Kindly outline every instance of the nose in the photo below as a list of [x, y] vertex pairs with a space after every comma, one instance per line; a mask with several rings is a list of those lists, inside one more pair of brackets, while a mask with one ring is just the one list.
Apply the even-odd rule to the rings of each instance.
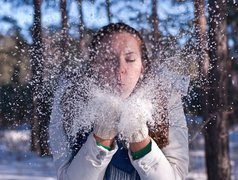
[[125, 62], [121, 61], [120, 60], [119, 67], [119, 74], [122, 75], [120, 74], [125, 74], [126, 72], [126, 66]]
[[124, 57], [120, 57], [117, 65], [117, 69], [116, 72], [118, 81], [121, 82], [123, 78], [123, 77], [127, 72], [126, 64], [124, 59], [122, 58]]

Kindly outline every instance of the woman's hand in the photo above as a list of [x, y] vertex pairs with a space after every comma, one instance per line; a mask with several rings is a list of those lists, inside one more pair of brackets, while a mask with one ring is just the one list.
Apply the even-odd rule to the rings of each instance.
[[89, 100], [88, 106], [90, 107], [90, 111], [88, 112], [90, 117], [90, 120], [94, 122], [93, 132], [95, 137], [96, 141], [106, 146], [108, 146], [112, 144], [114, 138], [117, 134], [118, 133], [117, 128], [117, 124], [119, 119], [120, 113], [120, 108], [121, 102], [120, 98], [108, 93], [102, 92], [96, 92], [94, 96]]
[[97, 143], [99, 143], [104, 146], [111, 147], [112, 143], [113, 145], [114, 139], [103, 139], [98, 136], [94, 134], [95, 135], [93, 135]]
[[129, 146], [131, 151], [133, 152], [137, 152], [146, 147], [150, 142], [151, 141], [150, 136], [147, 136], [147, 138], [140, 142], [130, 143]]
[[120, 121], [118, 125], [118, 130], [122, 137], [122, 139], [125, 139], [130, 145], [130, 150], [134, 152], [139, 150], [143, 148], [147, 145], [148, 145], [150, 141], [150, 137], [148, 135], [148, 131], [147, 122], [151, 122], [152, 120], [153, 108], [152, 104], [149, 100], [141, 98], [142, 97], [132, 96], [125, 100], [125, 102], [122, 108], [121, 116], [120, 117]]

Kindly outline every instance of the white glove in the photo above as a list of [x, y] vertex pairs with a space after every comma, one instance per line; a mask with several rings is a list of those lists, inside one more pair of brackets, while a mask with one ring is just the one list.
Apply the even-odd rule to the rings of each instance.
[[89, 113], [89, 117], [90, 121], [94, 123], [93, 133], [97, 136], [103, 139], [113, 139], [117, 134], [117, 124], [119, 119], [120, 113], [120, 108], [121, 102], [120, 98], [113, 95], [109, 93], [101, 92], [96, 92], [94, 96], [89, 100], [88, 106], [90, 109], [88, 113]]
[[118, 130], [121, 136], [121, 138], [125, 140], [130, 143], [140, 142], [147, 138], [148, 134], [148, 130], [147, 123], [152, 121], [153, 107], [151, 101], [149, 100], [134, 96], [127, 99], [126, 99], [121, 111], [120, 121], [118, 125]]

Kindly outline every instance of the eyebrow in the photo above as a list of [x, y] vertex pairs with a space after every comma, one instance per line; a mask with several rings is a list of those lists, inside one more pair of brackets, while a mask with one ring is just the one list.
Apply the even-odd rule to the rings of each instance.
[[127, 52], [129, 53], [125, 53], [125, 55], [136, 54], [135, 52]]

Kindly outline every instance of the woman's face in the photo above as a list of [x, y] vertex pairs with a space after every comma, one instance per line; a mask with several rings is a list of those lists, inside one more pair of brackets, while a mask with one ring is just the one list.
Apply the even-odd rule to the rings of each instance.
[[105, 85], [107, 85], [112, 88], [115, 92], [119, 93], [123, 98], [127, 98], [132, 92], [135, 87], [137, 82], [138, 82], [139, 78], [143, 71], [143, 68], [140, 47], [140, 43], [139, 39], [131, 34], [125, 32], [121, 32], [113, 35], [109, 37], [107, 36], [103, 38], [100, 44], [97, 48], [98, 48], [95, 59], [95, 64], [93, 64], [93, 70], [96, 71], [99, 76], [99, 80]]

